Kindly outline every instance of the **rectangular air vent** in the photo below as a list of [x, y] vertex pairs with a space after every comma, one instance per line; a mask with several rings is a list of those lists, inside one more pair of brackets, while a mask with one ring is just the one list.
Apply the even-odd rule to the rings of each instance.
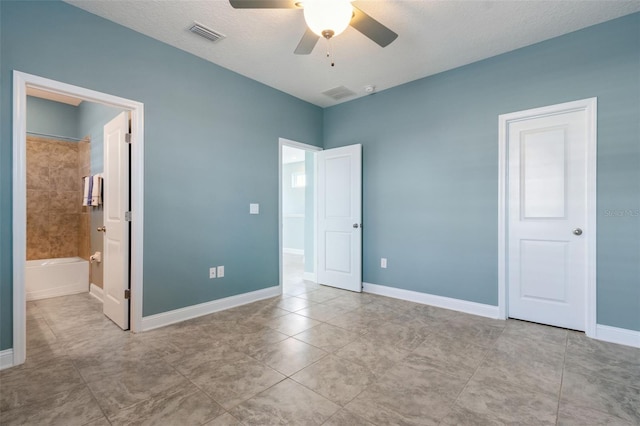
[[189, 28], [190, 31], [213, 42], [217, 42], [227, 37], [226, 36], [215, 31], [197, 22], [194, 22], [194, 25]]
[[344, 98], [349, 97], [356, 95], [356, 93], [347, 88], [343, 86], [339, 86], [328, 90], [322, 93], [327, 96], [330, 97], [335, 100], [340, 100]]

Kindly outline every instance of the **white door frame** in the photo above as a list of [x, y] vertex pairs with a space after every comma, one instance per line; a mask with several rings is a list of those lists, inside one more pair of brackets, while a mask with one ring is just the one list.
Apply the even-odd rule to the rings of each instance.
[[133, 224], [131, 234], [131, 332], [142, 331], [143, 253], [143, 231], [144, 121], [144, 108], [142, 103], [14, 70], [13, 75], [13, 250], [13, 366], [23, 364], [26, 358], [26, 304], [24, 274], [26, 255], [26, 116], [27, 86], [66, 95], [130, 111], [132, 127], [131, 176], [132, 220]]
[[587, 192], [587, 220], [583, 228], [588, 237], [587, 246], [587, 278], [585, 320], [585, 332], [587, 336], [595, 337], [596, 333], [596, 197], [597, 144], [597, 97], [522, 111], [499, 115], [499, 167], [498, 232], [498, 300], [499, 318], [508, 319], [508, 260], [507, 256], [508, 242], [508, 185], [509, 181], [508, 170], [508, 127], [512, 122], [577, 111], [585, 111], [587, 116], [587, 174], [586, 178]]
[[[286, 146], [303, 150], [315, 152], [322, 151], [322, 148], [315, 146], [290, 140], [283, 138], [279, 138], [278, 151], [278, 208], [279, 236], [279, 283], [280, 295], [283, 291], [283, 208], [282, 185], [282, 170], [283, 166], [282, 159], [283, 147]], [[313, 261], [314, 267], [314, 271], [317, 272], [317, 267], [316, 263], [317, 255], [317, 250], [314, 250], [314, 257]], [[315, 224], [317, 220], [316, 208], [314, 208], [314, 236], [315, 234]], [[314, 186], [314, 206], [316, 205], [316, 201], [317, 193]], [[316, 247], [318, 242], [314, 241]], [[314, 169], [315, 167], [315, 160], [314, 162]]]

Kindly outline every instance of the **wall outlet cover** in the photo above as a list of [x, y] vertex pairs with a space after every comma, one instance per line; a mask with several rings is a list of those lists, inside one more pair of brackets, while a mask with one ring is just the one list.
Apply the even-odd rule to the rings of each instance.
[[211, 267], [209, 271], [209, 278], [212, 279], [216, 278], [216, 273], [217, 271], [216, 267]]
[[250, 214], [259, 214], [259, 204], [255, 203], [251, 203], [250, 206]]

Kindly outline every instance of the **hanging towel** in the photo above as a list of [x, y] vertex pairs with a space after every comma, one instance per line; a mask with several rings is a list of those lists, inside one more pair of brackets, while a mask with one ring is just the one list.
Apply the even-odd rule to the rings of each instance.
[[91, 196], [91, 192], [90, 185], [92, 181], [91, 176], [86, 176], [84, 177], [83, 178], [83, 191], [82, 202], [82, 206], [90, 206]]
[[92, 175], [91, 194], [91, 206], [98, 206], [102, 204], [102, 177], [99, 175]]

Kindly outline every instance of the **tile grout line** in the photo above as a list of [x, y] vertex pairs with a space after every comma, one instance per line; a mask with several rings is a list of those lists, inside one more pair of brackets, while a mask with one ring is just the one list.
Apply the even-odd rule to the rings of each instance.
[[559, 420], [559, 416], [560, 404], [562, 392], [564, 381], [564, 376], [566, 365], [566, 358], [567, 354], [568, 344], [569, 333], [566, 334], [565, 341], [565, 349], [563, 355], [563, 361], [561, 377], [560, 382], [560, 386], [558, 392], [557, 399], [556, 420], [555, 424], [558, 425]]

